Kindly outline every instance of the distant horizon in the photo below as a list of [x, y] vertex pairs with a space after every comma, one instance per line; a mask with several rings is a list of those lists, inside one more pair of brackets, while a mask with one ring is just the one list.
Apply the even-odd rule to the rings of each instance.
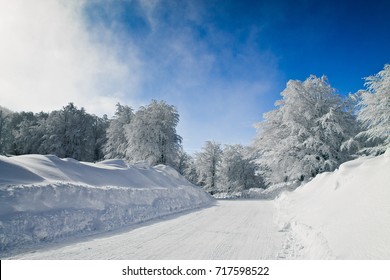
[[331, 86], [344, 96], [364, 88], [364, 77], [377, 74], [390, 60], [390, 23], [388, 16], [390, 1], [374, 0], [369, 3], [350, 1], [266, 1], [118, 1], [57, 1], [43, 0], [36, 3], [15, 0], [6, 4], [0, 12], [0, 35], [6, 39], [0, 46], [0, 105], [16, 112], [24, 111], [43, 112], [58, 110], [72, 101], [78, 108], [84, 107], [87, 112], [100, 116], [106, 114], [110, 118], [115, 114], [115, 103], [131, 106], [135, 110], [154, 99], [163, 100], [178, 108], [180, 121], [177, 131], [183, 138], [183, 147], [188, 153], [198, 152], [208, 139], [223, 144], [250, 144], [256, 135], [254, 124], [261, 121], [263, 113], [272, 110], [288, 80], [304, 80], [312, 74], [318, 77], [327, 76]]

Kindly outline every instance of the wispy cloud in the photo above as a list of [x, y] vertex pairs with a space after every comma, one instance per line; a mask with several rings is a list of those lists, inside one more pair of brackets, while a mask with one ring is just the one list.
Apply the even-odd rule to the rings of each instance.
[[[140, 44], [140, 48], [146, 49], [149, 57], [144, 57], [143, 61], [148, 72], [148, 83], [143, 88], [145, 96], [158, 96], [178, 106], [181, 116], [179, 131], [184, 138], [184, 146], [189, 150], [198, 150], [205, 140], [213, 139], [223, 143], [237, 143], [249, 144], [255, 133], [252, 124], [260, 120], [264, 107], [272, 106], [275, 99], [267, 100], [267, 96], [271, 91], [276, 97], [278, 93], [274, 86], [281, 78], [278, 71], [277, 58], [268, 50], [260, 51], [255, 41], [259, 34], [259, 27], [253, 26], [244, 31], [241, 39], [237, 40], [236, 35], [227, 30], [223, 30], [215, 23], [214, 19], [202, 5], [196, 5], [194, 1], [180, 1], [158, 2], [154, 1], [152, 6], [143, 7], [148, 21], [153, 27], [146, 37]], [[270, 104], [262, 104], [262, 100], [266, 100]]]
[[94, 41], [86, 29], [81, 11], [83, 2], [73, 1], [53, 1], [49, 0], [31, 1], [14, 0], [1, 2], [0, 17], [0, 37], [2, 41], [0, 45], [0, 104], [14, 110], [30, 110], [35, 111], [56, 109], [70, 102], [74, 102], [79, 106], [84, 106], [91, 112], [98, 114], [112, 112], [116, 102], [125, 99], [132, 99], [131, 95], [136, 92], [140, 80], [137, 69], [138, 62], [133, 53], [127, 54], [132, 57], [133, 65], [125, 64], [117, 57], [116, 50], [107, 45]]

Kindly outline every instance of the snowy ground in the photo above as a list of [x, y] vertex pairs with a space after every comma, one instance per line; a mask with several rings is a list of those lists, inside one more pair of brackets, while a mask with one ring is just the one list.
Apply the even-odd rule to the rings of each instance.
[[[308, 183], [295, 189], [295, 185], [275, 186], [265, 192], [260, 190], [260, 197], [267, 193], [266, 200], [225, 200], [216, 202], [199, 188], [192, 185], [171, 168], [164, 166], [150, 167], [146, 165], [128, 166], [123, 161], [110, 161], [97, 164], [88, 164], [66, 159], [62, 160], [52, 156], [41, 156], [33, 155], [10, 158], [0, 157], [0, 257], [34, 259], [267, 259], [390, 259], [390, 148], [383, 156], [361, 158], [345, 163], [336, 171], [319, 175]], [[286, 190], [276, 200], [270, 199], [281, 190]], [[191, 212], [166, 216], [187, 210]]]
[[170, 167], [162, 166], [151, 167], [145, 164], [139, 164], [135, 166], [127, 166], [123, 161], [111, 160], [95, 164], [79, 162], [71, 159], [60, 159], [54, 156], [28, 155], [8, 158], [0, 156], [0, 255], [36, 244], [56, 241], [76, 236], [83, 236], [111, 230], [186, 210], [207, 206], [213, 203], [213, 199], [202, 190], [190, 183]]
[[390, 148], [385, 154], [377, 157], [365, 157], [344, 163], [335, 172], [319, 174], [310, 182], [292, 192], [283, 193], [276, 201], [279, 227], [287, 234], [283, 250], [278, 257], [293, 259], [390, 259]]
[[158, 220], [154, 223], [150, 222], [140, 227], [127, 229], [119, 233], [102, 236], [97, 236], [56, 248], [42, 249], [36, 252], [17, 255], [12, 258], [19, 259], [273, 259], [277, 257], [276, 252], [280, 251], [284, 234], [279, 232], [273, 221], [274, 207], [273, 203], [269, 201], [244, 200], [230, 201], [219, 201], [216, 206], [211, 207], [183, 215], [176, 216], [169, 219]]

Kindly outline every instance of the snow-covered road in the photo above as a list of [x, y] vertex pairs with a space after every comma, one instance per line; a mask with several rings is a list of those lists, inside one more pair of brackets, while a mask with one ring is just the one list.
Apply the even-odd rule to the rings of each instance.
[[238, 200], [234, 201], [218, 201], [214, 206], [185, 214], [157, 220], [122, 231], [93, 237], [53, 248], [45, 248], [32, 252], [22, 254], [12, 257], [16, 259], [275, 259], [280, 251], [283, 241], [283, 233], [279, 232], [274, 222], [274, 206], [271, 201], [251, 200]]

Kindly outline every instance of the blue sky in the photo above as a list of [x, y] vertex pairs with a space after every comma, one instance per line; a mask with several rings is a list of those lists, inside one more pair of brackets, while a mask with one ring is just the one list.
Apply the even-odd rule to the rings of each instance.
[[318, 76], [327, 75], [332, 86], [342, 94], [362, 89], [364, 82], [362, 78], [379, 72], [386, 63], [390, 63], [390, 39], [389, 0], [356, 1], [274, 0], [270, 1], [220, 0], [104, 0], [66, 1], [43, 0], [33, 3], [13, 0], [0, 11], [0, 36], [8, 39], [0, 44], [0, 104], [13, 110], [53, 110], [72, 102], [92, 113], [113, 116], [116, 101], [129, 105], [136, 109], [154, 99], [162, 99], [177, 107], [181, 116], [178, 132], [183, 138], [183, 147], [191, 153], [200, 149], [206, 140], [214, 140], [223, 144], [250, 144], [256, 133], [253, 124], [262, 120], [263, 113], [272, 109], [289, 79], [305, 80], [311, 73]]
[[92, 32], [96, 26], [103, 26], [118, 36], [122, 42], [127, 41], [134, 45], [142, 62], [143, 74], [147, 76], [139, 90], [140, 99], [163, 99], [177, 106], [181, 115], [181, 124], [178, 129], [184, 139], [184, 147], [191, 152], [198, 149], [205, 140], [215, 140], [221, 143], [236, 143], [249, 144], [255, 135], [254, 123], [260, 121], [264, 112], [270, 110], [289, 79], [303, 80], [311, 74], [328, 76], [331, 84], [343, 95], [363, 88], [362, 78], [380, 71], [386, 63], [390, 63], [390, 21], [388, 17], [390, 1], [287, 1], [112, 1], [104, 4], [98, 0], [86, 6], [85, 17]]

